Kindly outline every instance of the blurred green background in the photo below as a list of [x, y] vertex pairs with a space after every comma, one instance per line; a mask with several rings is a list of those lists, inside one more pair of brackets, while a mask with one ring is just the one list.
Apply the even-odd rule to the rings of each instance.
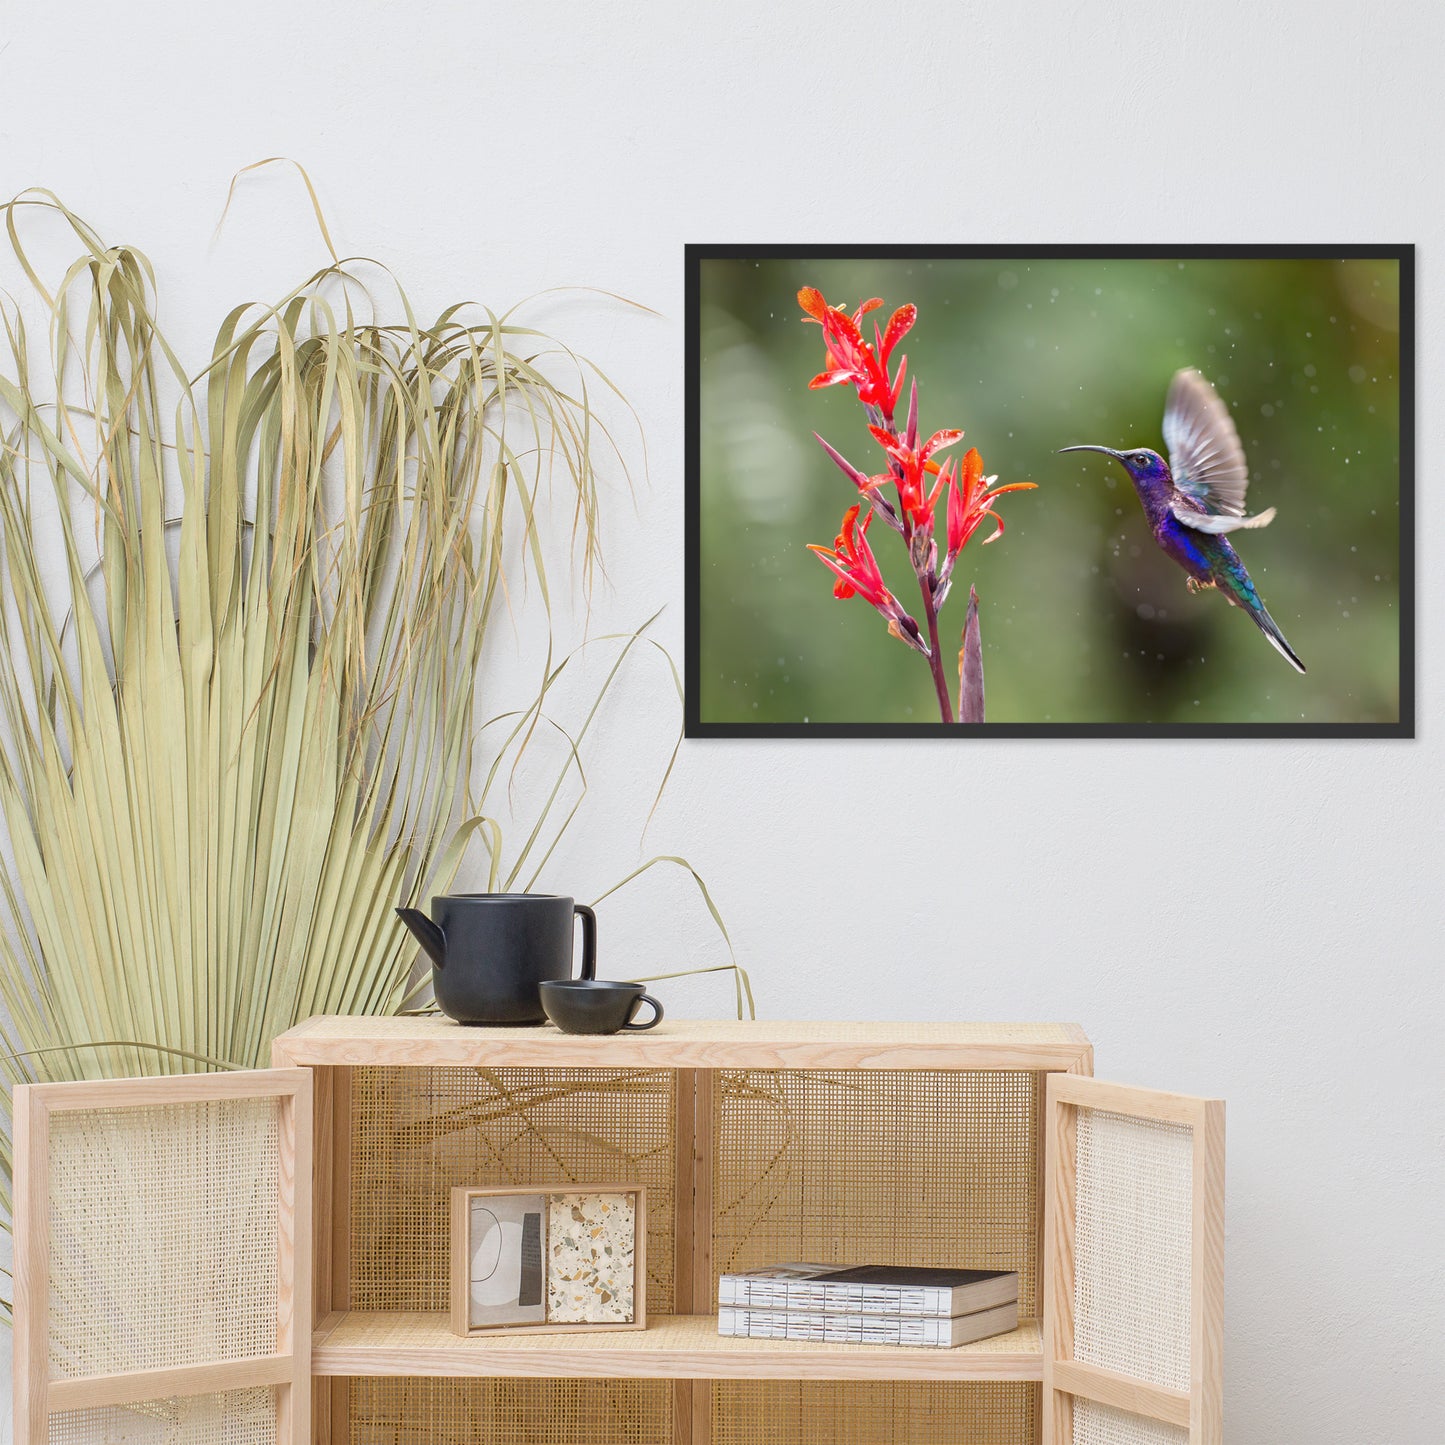
[[[852, 387], [807, 389], [825, 362], [819, 327], [802, 323], [795, 292], [812, 284], [834, 305], [884, 297], [867, 328], [907, 300], [919, 305], [918, 323], [900, 346], [919, 385], [921, 434], [957, 425], [999, 482], [1034, 480], [1040, 489], [1000, 499], [1007, 534], [987, 547], [988, 519], [961, 554], [941, 623], [948, 672], [956, 687], [956, 655], [970, 581], [979, 592], [989, 722], [1391, 722], [1398, 719], [1399, 389], [1398, 264], [1388, 260], [1053, 260], [705, 260], [701, 262], [701, 720], [705, 723], [938, 722], [926, 661], [894, 639], [862, 599], [834, 600], [831, 576], [805, 546], [831, 543], [857, 492], [815, 443], [814, 430], [870, 474], [884, 469]], [[1196, 365], [1231, 406], [1250, 465], [1249, 512], [1278, 507], [1274, 525], [1233, 539], [1272, 614], [1310, 671], [1297, 676], [1244, 615], [1216, 594], [1189, 595], [1182, 571], [1158, 551], [1123, 467], [1103, 455], [1054, 453], [1073, 442], [1161, 448], [1162, 403], [1174, 370]], [[900, 538], [879, 523], [869, 533], [890, 588], [921, 622], [921, 606]]]

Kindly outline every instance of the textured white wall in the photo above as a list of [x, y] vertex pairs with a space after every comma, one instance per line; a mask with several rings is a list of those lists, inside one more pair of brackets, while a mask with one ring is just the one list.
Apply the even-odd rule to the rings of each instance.
[[[1420, 245], [1420, 741], [1412, 743], [689, 743], [641, 850], [638, 830], [676, 732], [665, 671], [654, 661], [627, 675], [596, 738], [597, 794], [545, 881], [589, 898], [651, 851], [685, 852], [707, 877], [771, 1016], [1077, 1018], [1096, 1040], [1101, 1075], [1229, 1099], [1228, 1416], [1231, 1442], [1433, 1445], [1443, 1438], [1445, 1114], [1439, 1072], [1445, 763], [1435, 722], [1445, 676], [1434, 644], [1445, 608], [1433, 463], [1445, 440], [1436, 394], [1445, 352], [1433, 259], [1445, 233], [1438, 158], [1445, 12], [1429, 4], [1146, 3], [761, 5], [386, 3], [254, 0], [230, 7], [74, 0], [59, 7], [3, 6], [0, 192], [40, 183], [158, 263], [171, 329], [194, 357], [235, 299], [274, 295], [323, 257], [297, 186], [280, 171], [250, 179], [218, 242], [211, 239], [229, 176], [243, 164], [279, 152], [310, 167], [342, 249], [380, 256], [432, 307], [468, 294], [502, 305], [559, 282], [605, 286], [659, 309], [660, 321], [573, 295], [545, 302], [538, 317], [611, 371], [647, 426], [652, 474], [635, 511], [619, 489], [608, 508], [612, 590], [599, 600], [595, 630], [633, 624], [665, 602], [658, 635], [681, 655], [682, 246], [685, 241], [1417, 241]], [[603, 941], [616, 974], [716, 962], [724, 955], [684, 878], [664, 878], [604, 906]], [[671, 987], [681, 1011], [726, 1012], [730, 994], [714, 979]], [[1208, 810], [1176, 807], [1182, 769], [1217, 776]], [[509, 644], [497, 675], [519, 680], [531, 655]], [[929, 781], [925, 828], [916, 775]]]

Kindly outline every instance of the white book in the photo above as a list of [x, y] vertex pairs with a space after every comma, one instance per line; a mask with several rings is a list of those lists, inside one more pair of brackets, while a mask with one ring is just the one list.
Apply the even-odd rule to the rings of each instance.
[[1018, 1328], [1018, 1305], [1015, 1301], [992, 1308], [954, 1317], [905, 1317], [776, 1310], [742, 1309], [723, 1305], [719, 1311], [719, 1334], [723, 1336], [831, 1343], [856, 1343], [919, 1347], [951, 1348]]
[[719, 1282], [719, 1304], [743, 1308], [950, 1318], [1018, 1300], [1018, 1274], [1012, 1271], [944, 1269], [870, 1265], [845, 1268], [815, 1263], [790, 1263], [721, 1275]]

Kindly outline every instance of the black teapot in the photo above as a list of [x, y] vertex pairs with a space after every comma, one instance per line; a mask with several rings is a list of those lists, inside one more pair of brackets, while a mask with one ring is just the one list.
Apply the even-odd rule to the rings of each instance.
[[532, 1025], [546, 1022], [539, 987], [542, 982], [571, 978], [573, 967], [573, 919], [580, 916], [583, 926], [583, 955], [580, 978], [594, 979], [596, 964], [596, 918], [591, 908], [568, 897], [525, 893], [443, 895], [432, 898], [430, 918], [416, 908], [400, 907], [396, 912], [432, 960], [434, 997], [441, 1011], [460, 1023], [478, 1025]]

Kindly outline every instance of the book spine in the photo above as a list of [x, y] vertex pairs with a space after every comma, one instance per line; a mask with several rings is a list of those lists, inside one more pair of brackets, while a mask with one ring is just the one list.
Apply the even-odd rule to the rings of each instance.
[[899, 1319], [866, 1315], [804, 1313], [724, 1307], [719, 1310], [719, 1334], [725, 1336], [830, 1343], [869, 1343], [899, 1346], [947, 1348], [952, 1344], [952, 1320], [927, 1318]]
[[934, 1287], [912, 1287], [827, 1283], [821, 1281], [721, 1275], [719, 1282], [719, 1304], [739, 1308], [891, 1316], [950, 1318], [954, 1314], [952, 1290]]

